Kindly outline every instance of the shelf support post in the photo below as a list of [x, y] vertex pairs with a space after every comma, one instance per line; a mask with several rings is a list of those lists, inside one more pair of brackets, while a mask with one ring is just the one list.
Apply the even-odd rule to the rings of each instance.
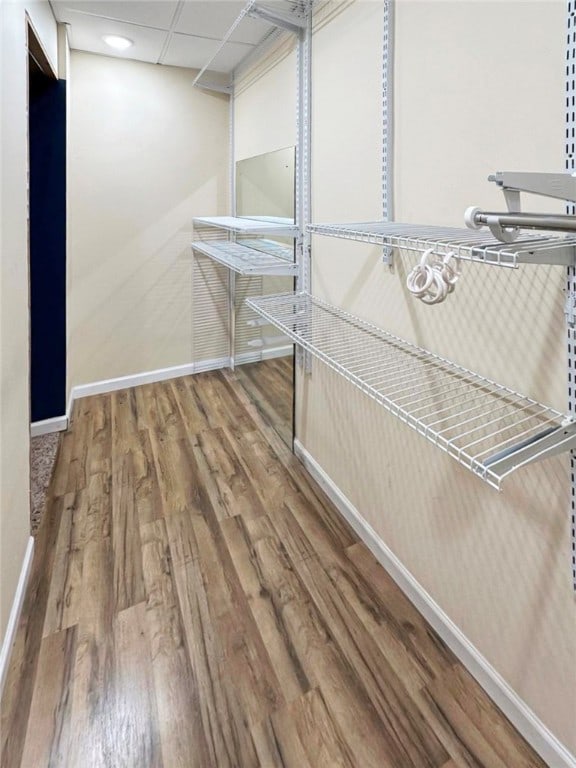
[[[393, 47], [394, 33], [394, 0], [384, 0], [383, 56], [383, 66], [382, 81], [383, 85], [382, 118], [383, 141], [382, 148], [382, 203], [383, 221], [387, 222], [394, 219], [393, 201], [393, 64], [394, 51]], [[383, 248], [383, 262], [393, 269], [394, 261], [394, 248], [386, 244]]]
[[[298, 262], [298, 274], [295, 287], [297, 292], [311, 292], [311, 255], [310, 236], [308, 229], [311, 213], [311, 135], [310, 131], [311, 111], [311, 56], [312, 34], [312, 4], [310, 0], [306, 3], [305, 26], [298, 32], [297, 61], [297, 88], [297, 134], [298, 138], [297, 153], [296, 196], [296, 221], [299, 231], [296, 243], [296, 258]], [[308, 374], [311, 370], [311, 354], [296, 345], [295, 353], [298, 367]]]
[[[576, 162], [574, 141], [573, 137], [576, 124], [572, 103], [576, 94], [576, 79], [572, 71], [574, 59], [576, 55], [576, 3], [572, 0], [567, 0], [567, 42], [565, 64], [566, 83], [565, 98], [566, 115], [565, 166], [567, 171], [573, 174], [576, 170]], [[576, 334], [574, 297], [576, 297], [576, 266], [567, 266], [566, 271], [567, 347], [568, 361], [568, 406], [570, 415], [576, 419]], [[576, 451], [570, 450], [570, 471], [571, 483], [570, 506], [571, 555], [571, 571], [573, 588], [576, 596]], [[576, 215], [576, 205], [571, 201], [566, 207], [566, 214]]]

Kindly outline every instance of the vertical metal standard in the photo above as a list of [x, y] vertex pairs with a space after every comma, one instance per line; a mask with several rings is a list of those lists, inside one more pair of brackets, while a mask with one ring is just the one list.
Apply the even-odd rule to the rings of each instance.
[[[568, 409], [571, 416], [576, 417], [576, 327], [572, 324], [567, 324], [568, 377]], [[571, 482], [570, 505], [570, 523], [571, 537], [570, 541], [571, 551], [571, 569], [573, 589], [576, 593], [576, 456], [573, 449], [570, 453], [570, 470]], [[566, 290], [568, 295], [576, 295], [576, 268], [572, 266], [567, 268]], [[569, 206], [574, 209], [573, 205]]]
[[300, 230], [297, 241], [297, 257], [299, 261], [299, 274], [297, 280], [297, 291], [310, 291], [310, 236], [307, 228], [310, 221], [311, 198], [310, 193], [310, 144], [311, 140], [310, 131], [311, 107], [311, 57], [312, 15], [309, 3], [306, 17], [307, 23], [305, 28], [300, 32], [298, 40], [297, 65], [298, 69], [297, 120], [297, 132], [298, 138], [297, 157], [296, 208], [296, 222]]
[[[298, 143], [297, 147], [296, 190], [296, 220], [299, 230], [296, 242], [296, 257], [298, 264], [298, 273], [295, 286], [297, 291], [311, 292], [311, 257], [310, 236], [308, 229], [311, 217], [311, 70], [312, 20], [312, 1], [306, 2], [306, 26], [299, 32], [297, 51], [297, 67], [298, 71], [297, 84], [298, 89], [296, 114]], [[310, 355], [297, 346], [296, 351], [298, 365], [308, 373], [311, 369]]]
[[[576, 63], [576, 0], [568, 0], [567, 7], [566, 87], [566, 105], [565, 156], [566, 170], [572, 172], [576, 171], [575, 142], [575, 134], [576, 122], [575, 117], [576, 81], [575, 67]], [[571, 317], [567, 314], [568, 387], [568, 406], [570, 415], [576, 418], [576, 327], [573, 313]], [[571, 567], [573, 588], [576, 592], [576, 458], [575, 451], [570, 451], [571, 475], [570, 516], [571, 538]], [[567, 269], [566, 284], [566, 298], [569, 303], [572, 297], [576, 296], [576, 267], [570, 265]], [[567, 203], [567, 214], [576, 215], [576, 206], [572, 203]]]
[[[235, 110], [235, 90], [234, 75], [232, 75], [230, 87], [231, 87], [229, 99], [229, 159], [230, 163], [229, 174], [229, 192], [230, 216], [236, 216], [236, 179], [235, 156], [235, 136], [234, 132]], [[229, 353], [230, 367], [233, 371], [235, 367], [236, 327], [236, 275], [233, 270], [229, 270]], [[236, 236], [229, 233], [229, 239], [236, 240]]]
[[[394, 0], [384, 0], [383, 57], [383, 66], [382, 81], [383, 85], [382, 122], [383, 137], [382, 148], [382, 206], [383, 220], [387, 222], [394, 219], [393, 203], [393, 72], [394, 50], [393, 46], [394, 36]], [[383, 249], [383, 261], [393, 269], [393, 248], [386, 245]]]
[[229, 107], [229, 159], [230, 163], [229, 172], [229, 208], [231, 216], [236, 216], [236, 179], [235, 156], [235, 135], [234, 131], [235, 115], [235, 82], [234, 73], [232, 73], [230, 86]]
[[228, 272], [229, 304], [229, 351], [230, 365], [231, 371], [235, 369], [236, 334], [236, 274], [231, 268]]

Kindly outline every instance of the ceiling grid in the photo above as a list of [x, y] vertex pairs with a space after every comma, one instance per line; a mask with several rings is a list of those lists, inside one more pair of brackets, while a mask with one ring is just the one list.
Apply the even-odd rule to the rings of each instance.
[[[71, 49], [150, 63], [200, 69], [219, 47], [223, 36], [246, 4], [242, 0], [131, 0], [50, 0], [56, 20], [68, 26]], [[228, 74], [255, 49], [270, 32], [270, 24], [260, 19], [246, 18], [226, 43], [211, 67], [212, 71]], [[123, 36], [134, 44], [125, 51], [118, 51], [109, 47], [102, 38], [107, 35]]]

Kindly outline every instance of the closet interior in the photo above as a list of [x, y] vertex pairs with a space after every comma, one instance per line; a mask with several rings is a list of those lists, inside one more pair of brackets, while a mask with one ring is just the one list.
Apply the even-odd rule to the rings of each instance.
[[[13, 0], [0, 13], [2, 56], [0, 99], [6, 116], [20, 104], [20, 122], [3, 130], [0, 202], [3, 311], [22, 337], [3, 336], [2, 373], [1, 496], [2, 591], [13, 604], [1, 621], [0, 688], [4, 685], [0, 755], [9, 768], [85, 765], [116, 753], [143, 766], [346, 768], [576, 768], [576, 39], [576, 0], [163, 0]], [[25, 264], [28, 181], [25, 142], [27, 112], [8, 73], [30, 82], [28, 97], [42, 96], [34, 56], [26, 73], [18, 53], [20, 23], [34, 25], [59, 95], [61, 157], [36, 150], [59, 165], [59, 272], [50, 253], [48, 224], [32, 237], [43, 279], [29, 282], [41, 308], [29, 356], [25, 344], [28, 280]], [[59, 452], [31, 536], [11, 512], [28, 503], [29, 438], [48, 434]], [[57, 350], [35, 340], [53, 338], [47, 317], [58, 324]], [[54, 398], [38, 374], [41, 369], [54, 373]], [[32, 379], [32, 420], [25, 413]]]

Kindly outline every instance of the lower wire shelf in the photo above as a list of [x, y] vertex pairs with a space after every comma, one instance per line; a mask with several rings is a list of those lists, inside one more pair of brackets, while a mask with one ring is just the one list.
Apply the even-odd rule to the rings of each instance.
[[574, 448], [576, 444], [576, 425], [559, 412], [407, 342], [306, 293], [273, 295], [248, 299], [248, 305], [297, 344], [337, 372], [407, 424], [498, 490], [503, 479], [513, 471], [533, 462]]
[[267, 275], [276, 276], [295, 275], [298, 265], [292, 260], [288, 260], [287, 255], [292, 256], [292, 251], [280, 245], [272, 252], [270, 246], [265, 250], [255, 249], [238, 242], [226, 241], [197, 241], [192, 243], [193, 250], [197, 251], [241, 275]]
[[269, 239], [265, 238], [249, 239], [244, 237], [236, 242], [244, 246], [279, 258], [285, 261], [294, 262], [294, 247]]

